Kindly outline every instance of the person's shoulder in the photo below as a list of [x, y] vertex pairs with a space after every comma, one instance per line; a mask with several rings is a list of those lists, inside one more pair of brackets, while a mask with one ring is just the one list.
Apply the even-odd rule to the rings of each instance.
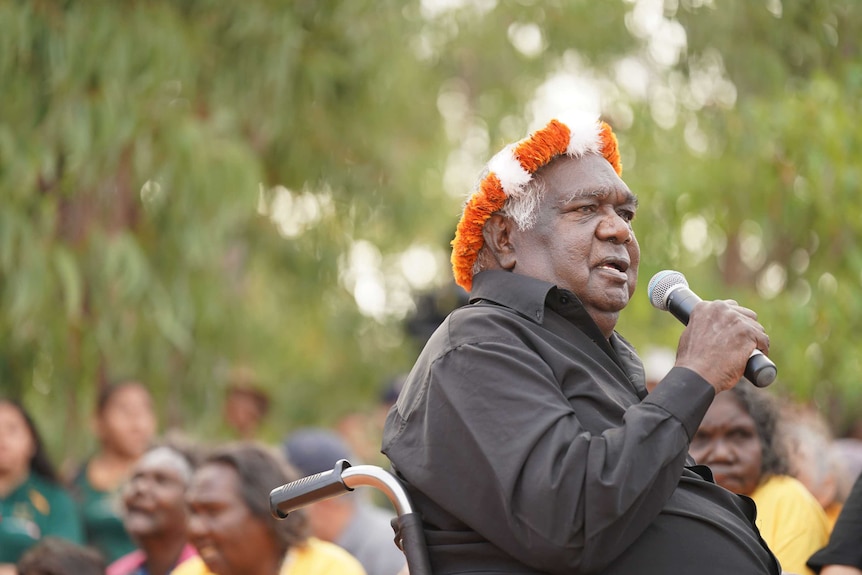
[[759, 487], [756, 493], [760, 492], [777, 496], [784, 496], [816, 501], [804, 485], [797, 479], [789, 475], [773, 475]]
[[365, 575], [365, 571], [361, 564], [354, 556], [338, 545], [311, 536], [305, 544], [292, 550], [296, 555], [290, 569], [281, 575], [297, 575], [311, 573], [322, 575]]
[[517, 312], [503, 306], [487, 302], [476, 302], [459, 308], [451, 312], [431, 335], [423, 347], [422, 356], [425, 361], [432, 361], [453, 351], [479, 343], [484, 343], [497, 338], [512, 340], [516, 339], [513, 333], [517, 331], [517, 326], [512, 324], [520, 321]]
[[800, 481], [790, 475], [776, 475], [771, 477], [752, 494], [752, 498], [759, 507], [781, 508], [775, 511], [785, 513], [791, 511], [796, 515], [803, 515], [822, 523], [826, 524], [827, 520], [824, 510], [816, 499]]
[[529, 326], [539, 323], [535, 313], [542, 309], [539, 305], [532, 309], [511, 307], [505, 304], [491, 301], [479, 300], [453, 311], [441, 326], [450, 340], [452, 346], [458, 346], [475, 342], [484, 342], [495, 337], [507, 339], [516, 339], [514, 334]]
[[202, 559], [198, 556], [194, 556], [180, 563], [175, 569], [170, 572], [170, 575], [210, 575], [210, 572]]
[[[27, 487], [28, 498], [33, 502], [35, 508], [42, 511], [42, 508], [61, 507], [65, 510], [69, 507], [73, 507], [74, 505], [71, 494], [66, 487], [56, 482], [36, 474], [31, 474]], [[46, 511], [42, 513], [48, 515], [50, 511]]]
[[309, 537], [304, 547], [304, 551], [309, 554], [321, 558], [326, 558], [334, 562], [343, 562], [348, 565], [355, 563], [358, 565], [358, 560], [354, 558], [351, 554], [341, 547], [333, 543], [314, 537]]
[[136, 550], [122, 556], [109, 564], [106, 570], [106, 575], [128, 575], [135, 572], [135, 570], [144, 564], [145, 560], [145, 554], [140, 550]]

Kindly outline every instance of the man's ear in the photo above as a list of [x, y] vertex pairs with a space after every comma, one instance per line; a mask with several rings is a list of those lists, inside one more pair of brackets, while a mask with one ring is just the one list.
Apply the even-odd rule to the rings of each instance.
[[514, 246], [512, 240], [515, 223], [509, 218], [500, 214], [492, 214], [483, 227], [483, 236], [486, 250], [495, 264], [495, 267], [511, 271], [515, 266], [517, 260]]

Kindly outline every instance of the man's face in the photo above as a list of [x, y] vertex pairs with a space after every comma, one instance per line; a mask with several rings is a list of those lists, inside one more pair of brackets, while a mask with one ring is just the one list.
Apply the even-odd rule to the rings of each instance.
[[137, 538], [178, 532], [185, 536], [186, 510], [184, 497], [186, 489], [187, 477], [180, 455], [165, 448], [159, 448], [145, 454], [135, 465], [132, 475], [123, 492], [123, 498], [126, 510], [124, 521], [127, 531]]
[[239, 475], [233, 467], [220, 463], [209, 463], [199, 468], [194, 475], [186, 497], [189, 510], [189, 530], [190, 540], [209, 569], [217, 575], [237, 575], [255, 573], [261, 564], [281, 561], [280, 552], [274, 536], [261, 519], [253, 515], [240, 494]]
[[240, 437], [250, 439], [254, 436], [261, 424], [264, 416], [260, 400], [250, 393], [242, 390], [233, 390], [227, 395], [224, 407], [224, 417], [226, 422]]
[[754, 421], [731, 393], [726, 392], [717, 395], [692, 440], [689, 452], [698, 463], [709, 466], [713, 472], [716, 483], [735, 493], [750, 495], [757, 487], [761, 478], [762, 456], [762, 443]]
[[600, 324], [599, 316], [610, 317], [615, 321], [616, 316], [627, 304], [636, 286], [640, 251], [631, 226], [637, 205], [636, 198], [606, 160], [594, 154], [588, 154], [580, 158], [558, 157], [536, 174], [545, 185], [546, 190], [539, 207], [537, 221], [531, 229], [512, 233], [517, 263], [512, 271], [551, 282], [576, 294], [592, 317]]

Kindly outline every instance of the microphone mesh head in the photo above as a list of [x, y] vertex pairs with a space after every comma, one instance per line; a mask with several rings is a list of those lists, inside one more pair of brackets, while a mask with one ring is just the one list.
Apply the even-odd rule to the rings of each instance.
[[681, 286], [688, 287], [688, 282], [682, 273], [672, 270], [664, 270], [655, 274], [650, 281], [648, 285], [647, 294], [653, 306], [663, 311], [667, 311], [667, 296], [672, 289]]

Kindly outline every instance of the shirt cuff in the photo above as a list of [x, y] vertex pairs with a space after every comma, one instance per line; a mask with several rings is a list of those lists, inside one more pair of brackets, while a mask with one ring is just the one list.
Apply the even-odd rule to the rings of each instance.
[[658, 405], [682, 422], [691, 441], [715, 396], [715, 390], [709, 383], [695, 372], [687, 368], [681, 367], [674, 367], [646, 398], [644, 402]]

